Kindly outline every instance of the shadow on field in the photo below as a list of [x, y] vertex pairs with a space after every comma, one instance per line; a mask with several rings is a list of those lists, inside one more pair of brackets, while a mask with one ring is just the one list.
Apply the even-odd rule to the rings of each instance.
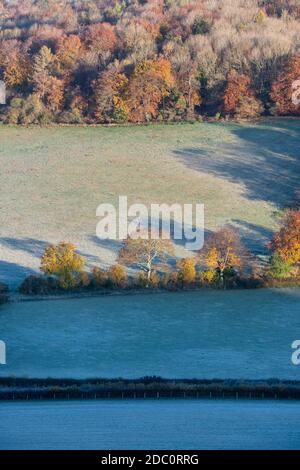
[[[300, 121], [294, 120], [272, 121], [269, 125], [261, 124], [254, 126], [235, 126], [231, 131], [233, 135], [239, 139], [236, 143], [222, 143], [218, 148], [214, 147], [211, 151], [205, 150], [200, 146], [192, 148], [184, 148], [180, 150], [174, 150], [175, 156], [189, 168], [223, 178], [231, 182], [244, 185], [246, 198], [254, 200], [262, 200], [275, 204], [281, 208], [289, 207], [297, 204], [297, 198], [295, 192], [300, 186]], [[212, 123], [208, 125], [220, 125]]]
[[90, 242], [91, 241], [96, 245], [102, 248], [113, 252], [117, 252], [120, 249], [122, 242], [118, 240], [108, 239], [101, 239], [99, 238], [95, 235], [91, 235], [89, 238]]
[[[151, 228], [154, 223], [154, 231], [157, 233], [156, 227], [159, 227], [159, 232], [162, 233], [169, 234], [175, 248], [180, 247], [184, 248], [189, 244], [193, 245], [196, 240], [202, 240], [202, 224], [197, 229], [196, 225], [187, 223], [184, 219], [184, 211], [182, 214], [182, 223], [176, 222], [172, 217], [169, 224], [169, 219], [167, 219], [167, 227], [165, 231], [160, 218], [159, 222], [155, 219], [147, 221]], [[125, 240], [102, 239], [93, 234], [89, 239], [91, 241], [100, 248], [117, 254], [121, 248]], [[211, 234], [211, 230], [204, 229], [204, 240]], [[195, 210], [193, 207], [193, 216], [195, 216]], [[189, 249], [193, 250], [192, 245]]]
[[244, 243], [248, 250], [257, 255], [266, 255], [268, 252], [268, 244], [273, 236], [273, 232], [270, 230], [260, 225], [249, 223], [243, 220], [235, 219], [231, 222], [237, 227], [243, 243]]
[[0, 281], [11, 286], [17, 286], [23, 281], [25, 277], [36, 273], [35, 271], [27, 267], [18, 264], [5, 261], [0, 261]]
[[22, 238], [4, 237], [0, 237], [0, 247], [2, 246], [18, 251], [22, 251], [30, 254], [36, 257], [41, 257], [46, 248], [49, 244], [48, 242], [44, 241], [37, 240], [32, 238]]
[[[20, 260], [22, 260], [22, 256], [25, 254], [31, 257], [39, 259], [41, 258], [45, 250], [52, 242], [28, 238], [0, 237], [0, 249], [3, 247], [15, 251], [19, 253]], [[0, 281], [10, 284], [14, 284], [18, 281], [22, 281], [27, 276], [33, 274], [39, 274], [39, 272], [15, 263], [0, 261]], [[76, 249], [77, 247], [75, 246], [76, 251], [86, 259], [87, 266], [100, 263], [100, 258], [84, 251]]]

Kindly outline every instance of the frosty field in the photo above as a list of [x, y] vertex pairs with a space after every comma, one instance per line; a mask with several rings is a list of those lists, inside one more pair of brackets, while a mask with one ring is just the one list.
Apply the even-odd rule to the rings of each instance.
[[79, 299], [12, 303], [0, 306], [0, 337], [7, 345], [7, 365], [0, 365], [0, 376], [78, 378], [103, 377], [116, 377], [133, 378], [156, 375], [168, 378], [207, 378], [262, 379], [275, 378], [300, 380], [300, 366], [293, 365], [291, 361], [292, 350], [291, 345], [294, 340], [299, 339], [300, 325], [300, 289], [262, 289], [261, 290], [219, 291], [213, 290], [194, 292], [138, 295], [121, 295]]
[[148, 449], [300, 449], [300, 408], [297, 402], [278, 401], [184, 400], [156, 400], [138, 401], [130, 401], [36, 402], [0, 403], [0, 449], [96, 449]]
[[0, 126], [0, 157], [1, 171], [0, 178], [1, 196], [0, 281], [8, 282], [13, 288], [28, 274], [38, 270], [40, 256], [48, 242], [72, 241], [87, 258], [90, 266], [101, 262], [105, 265], [114, 261], [118, 243], [102, 243], [95, 237], [96, 209], [99, 204], [105, 202], [116, 203], [119, 195], [127, 195], [130, 204], [134, 202], [153, 203], [205, 203], [206, 231], [229, 222], [236, 225], [250, 248], [259, 253], [265, 253], [265, 245], [275, 228], [282, 209], [294, 202], [300, 168], [299, 146], [300, 142], [300, 121], [280, 119], [251, 124], [198, 123], [172, 126], [110, 127], [21, 128]]

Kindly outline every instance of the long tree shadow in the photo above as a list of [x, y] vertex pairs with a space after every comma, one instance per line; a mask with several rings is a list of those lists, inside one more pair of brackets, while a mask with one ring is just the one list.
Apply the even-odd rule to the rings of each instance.
[[[0, 249], [8, 249], [17, 253], [17, 259], [20, 259], [20, 263], [16, 263], [0, 260], [0, 282], [4, 282], [14, 289], [17, 286], [29, 275], [41, 274], [39, 270], [39, 263], [34, 263], [37, 266], [35, 270], [21, 264], [22, 261], [29, 264], [33, 263], [33, 258], [40, 260], [45, 250], [51, 243], [47, 241], [30, 238], [26, 237], [22, 238], [6, 237], [0, 237]], [[86, 262], [86, 266], [89, 267], [99, 262], [99, 257], [95, 256], [90, 253], [87, 253], [77, 248], [76, 251], [84, 257]]]
[[34, 239], [27, 237], [23, 238], [7, 237], [0, 237], [0, 245], [13, 250], [18, 251], [25, 252], [34, 256], [35, 257], [41, 257], [46, 248], [49, 244], [48, 242]]
[[210, 150], [201, 146], [197, 147], [174, 150], [175, 156], [188, 167], [201, 172], [210, 174], [244, 186], [245, 192], [244, 196], [252, 200], [263, 200], [274, 204], [280, 208], [292, 207], [299, 201], [295, 191], [300, 188], [300, 122], [296, 120], [277, 120], [250, 126], [237, 125], [232, 128], [232, 134], [239, 139], [231, 143], [222, 143], [218, 146], [213, 146]]
[[242, 241], [250, 252], [254, 253], [257, 255], [265, 255], [269, 253], [269, 249], [268, 245], [273, 235], [272, 231], [260, 225], [250, 223], [239, 219], [235, 219], [231, 222], [237, 227]]
[[20, 285], [24, 278], [32, 274], [36, 274], [36, 271], [32, 270], [31, 268], [14, 263], [0, 260], [0, 282], [4, 283], [8, 285], [13, 288], [15, 288]]
[[[51, 243], [47, 241], [34, 239], [26, 237], [24, 238], [4, 237], [0, 237], [0, 246], [6, 247], [13, 250], [22, 252], [27, 253], [37, 258], [41, 258], [45, 250]], [[85, 257], [94, 262], [98, 261], [98, 257], [85, 252], [81, 250], [76, 250], [80, 254]]]

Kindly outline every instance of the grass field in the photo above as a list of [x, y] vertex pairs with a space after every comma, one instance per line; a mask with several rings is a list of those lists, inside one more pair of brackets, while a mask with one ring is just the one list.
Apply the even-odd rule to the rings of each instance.
[[76, 299], [64, 299], [37, 301], [15, 302], [0, 306], [0, 336], [7, 346], [7, 364], [0, 367], [0, 377], [39, 377], [74, 378], [113, 377], [134, 378], [154, 375], [169, 378], [199, 378], [206, 379], [223, 378], [266, 379], [274, 377], [284, 380], [299, 380], [299, 369], [291, 361], [292, 350], [291, 345], [300, 329], [299, 307], [300, 303], [300, 289], [289, 289], [225, 290], [220, 289], [197, 292], [107, 296]]
[[259, 253], [264, 253], [266, 244], [278, 222], [278, 218], [283, 208], [295, 203], [295, 189], [299, 187], [300, 161], [300, 126], [297, 120], [278, 119], [252, 124], [199, 123], [169, 126], [163, 125], [132, 127], [89, 127], [29, 128], [0, 126], [0, 158], [1, 172], [0, 179], [1, 195], [0, 280], [14, 286], [28, 274], [38, 269], [40, 256], [48, 242], [72, 241], [87, 258], [90, 265], [101, 262], [107, 264], [114, 261], [118, 243], [100, 242], [95, 235], [97, 206], [104, 202], [117, 203], [118, 195], [127, 195], [129, 202], [158, 203], [205, 203], [206, 230], [210, 231], [228, 222], [236, 225], [250, 248]]

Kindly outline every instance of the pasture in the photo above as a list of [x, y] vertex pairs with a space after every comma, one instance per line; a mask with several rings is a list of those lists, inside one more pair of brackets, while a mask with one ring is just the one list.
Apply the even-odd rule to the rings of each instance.
[[52, 127], [48, 128], [0, 126], [0, 184], [1, 190], [0, 217], [1, 223], [0, 246], [0, 280], [15, 286], [27, 275], [38, 270], [40, 256], [48, 242], [72, 241], [87, 258], [89, 266], [101, 263], [105, 265], [113, 263], [119, 245], [115, 242], [100, 242], [95, 235], [97, 206], [104, 201], [117, 204], [119, 195], [128, 195], [128, 203], [205, 203], [205, 227], [208, 232], [228, 222], [235, 225], [250, 248], [258, 254], [265, 254], [267, 242], [276, 228], [283, 209], [296, 203], [295, 189], [299, 188], [300, 160], [300, 131], [299, 120], [276, 119], [250, 123], [205, 123], [127, 127]]

